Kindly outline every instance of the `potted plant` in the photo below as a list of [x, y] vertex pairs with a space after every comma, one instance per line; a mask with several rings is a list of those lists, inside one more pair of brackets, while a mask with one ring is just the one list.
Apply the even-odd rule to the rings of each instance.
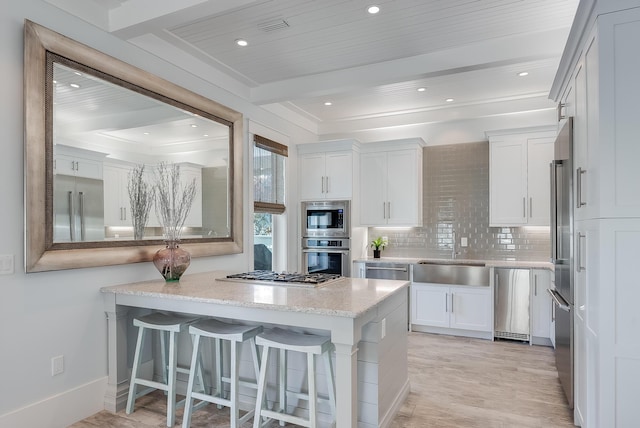
[[380, 258], [380, 254], [381, 250], [383, 250], [387, 244], [387, 240], [386, 242], [382, 237], [378, 237], [372, 241], [371, 242], [371, 247], [375, 249], [373, 250], [374, 258]]

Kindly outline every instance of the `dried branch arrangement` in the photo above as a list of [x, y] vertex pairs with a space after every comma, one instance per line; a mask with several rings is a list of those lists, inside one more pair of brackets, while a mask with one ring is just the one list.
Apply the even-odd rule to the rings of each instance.
[[144, 230], [147, 224], [149, 217], [149, 213], [154, 201], [154, 188], [144, 180], [144, 175], [145, 165], [141, 164], [134, 167], [128, 174], [128, 183], [127, 187], [129, 195], [131, 211], [131, 217], [134, 230], [134, 239], [138, 240], [144, 238]]
[[158, 218], [162, 225], [165, 239], [170, 240], [179, 240], [183, 226], [189, 213], [196, 194], [196, 184], [195, 179], [183, 186], [180, 177], [180, 166], [176, 164], [161, 162], [156, 169], [156, 178], [155, 191], [156, 203], [155, 205]]

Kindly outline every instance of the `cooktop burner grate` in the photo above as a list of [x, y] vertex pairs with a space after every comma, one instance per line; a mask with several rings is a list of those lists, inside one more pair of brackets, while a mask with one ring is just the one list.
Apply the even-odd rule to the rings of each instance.
[[230, 279], [259, 281], [292, 283], [311, 284], [318, 284], [337, 279], [342, 277], [338, 274], [320, 273], [311, 273], [307, 274], [297, 273], [290, 273], [284, 272], [280, 273], [266, 270], [259, 270], [250, 272], [228, 275], [226, 278]]

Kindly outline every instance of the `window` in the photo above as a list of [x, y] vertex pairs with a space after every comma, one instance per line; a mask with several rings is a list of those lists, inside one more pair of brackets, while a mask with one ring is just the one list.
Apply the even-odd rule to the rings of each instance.
[[273, 243], [274, 215], [283, 214], [285, 210], [284, 196], [285, 192], [285, 159], [288, 155], [288, 147], [258, 135], [254, 135], [254, 212], [254, 270], [273, 270]]

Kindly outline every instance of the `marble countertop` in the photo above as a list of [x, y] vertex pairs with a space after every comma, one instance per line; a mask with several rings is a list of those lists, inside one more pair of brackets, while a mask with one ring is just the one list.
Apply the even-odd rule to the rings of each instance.
[[551, 262], [535, 261], [513, 260], [488, 260], [456, 259], [418, 258], [386, 257], [382, 257], [380, 258], [363, 258], [354, 260], [353, 262], [367, 262], [390, 263], [399, 263], [416, 264], [421, 261], [431, 261], [436, 263], [440, 262], [453, 264], [458, 263], [463, 264], [469, 262], [482, 262], [490, 267], [523, 268], [546, 269], [553, 270], [553, 265]]
[[242, 307], [263, 308], [274, 310], [336, 316], [341, 317], [355, 318], [376, 306], [396, 293], [409, 286], [410, 282], [356, 278], [344, 278], [314, 287], [297, 287], [293, 285], [267, 285], [248, 282], [224, 281], [217, 278], [224, 278], [229, 272], [216, 271], [184, 275], [178, 283], [167, 283], [162, 279], [104, 287], [100, 292], [137, 296], [220, 304]]

